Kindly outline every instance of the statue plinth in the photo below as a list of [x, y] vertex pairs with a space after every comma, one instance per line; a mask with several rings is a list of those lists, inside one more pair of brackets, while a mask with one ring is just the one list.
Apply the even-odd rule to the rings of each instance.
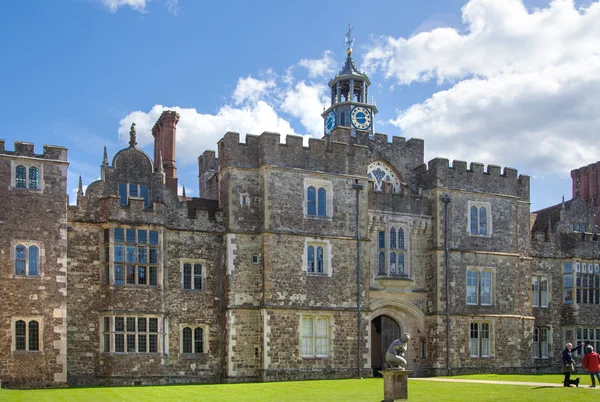
[[408, 375], [412, 373], [412, 370], [406, 370], [402, 368], [392, 369], [378, 371], [383, 375], [384, 381], [384, 398], [383, 402], [392, 402], [396, 400], [408, 399], [408, 384], [407, 379]]

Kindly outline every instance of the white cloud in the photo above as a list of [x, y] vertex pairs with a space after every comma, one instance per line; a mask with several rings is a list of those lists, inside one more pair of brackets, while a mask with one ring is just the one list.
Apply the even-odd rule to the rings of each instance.
[[592, 3], [588, 8], [576, 10], [572, 0], [553, 0], [547, 8], [528, 11], [520, 0], [471, 0], [463, 8], [464, 33], [453, 28], [439, 28], [420, 33], [408, 39], [388, 37], [384, 38], [365, 55], [365, 64], [369, 70], [380, 68], [387, 78], [393, 78], [403, 85], [416, 81], [427, 81], [433, 79], [440, 81], [462, 79], [471, 75], [487, 77], [514, 72], [534, 71], [545, 66], [581, 59], [599, 52], [598, 43], [600, 36], [600, 2]]
[[129, 129], [132, 122], [136, 122], [136, 129], [138, 146], [142, 147], [153, 143], [152, 128], [164, 110], [173, 110], [179, 112], [180, 118], [177, 126], [176, 145], [176, 156], [177, 162], [183, 165], [197, 162], [197, 158], [205, 150], [215, 150], [217, 141], [228, 131], [235, 131], [240, 133], [242, 142], [246, 133], [259, 134], [265, 131], [280, 132], [283, 138], [286, 134], [295, 134], [289, 122], [279, 116], [272, 106], [263, 101], [259, 101], [254, 104], [238, 108], [227, 105], [221, 107], [217, 114], [202, 114], [191, 108], [171, 107], [156, 105], [148, 112], [136, 111], [129, 114], [120, 121], [118, 132], [121, 139], [129, 139]]
[[316, 137], [321, 137], [323, 132], [323, 119], [320, 115], [327, 104], [328, 98], [324, 95], [328, 86], [315, 84], [307, 84], [303, 81], [299, 81], [295, 86], [290, 88], [285, 92], [285, 96], [281, 105], [283, 111], [298, 119], [309, 134]]
[[101, 0], [104, 6], [108, 8], [111, 12], [115, 13], [120, 7], [124, 6], [128, 6], [137, 11], [143, 12], [147, 11], [145, 9], [147, 2], [146, 0]]
[[466, 29], [460, 32], [452, 28], [439, 28], [408, 38], [387, 38], [366, 55], [366, 59], [371, 69], [380, 69], [385, 76], [401, 84], [434, 80], [453, 83], [450, 89], [436, 93], [424, 102], [399, 112], [392, 123], [401, 128], [404, 136], [426, 139], [427, 159], [436, 156], [514, 166], [528, 174], [565, 173], [571, 169], [597, 160], [600, 148], [593, 139], [600, 128], [600, 46], [600, 2], [595, 2], [585, 9], [576, 10], [571, 0], [556, 0], [544, 9], [527, 10], [520, 0], [472, 0], [463, 7], [463, 19]]
[[179, 15], [180, 11], [178, 4], [178, 1], [180, 0], [165, 0], [165, 3], [167, 8], [169, 12], [175, 16]]
[[254, 103], [262, 99], [269, 90], [276, 87], [275, 81], [271, 79], [265, 81], [256, 79], [249, 76], [246, 78], [239, 78], [238, 82], [233, 94], [234, 102], [238, 105], [248, 101]]
[[333, 58], [333, 52], [329, 51], [325, 51], [323, 54], [321, 59], [303, 59], [297, 64], [307, 69], [309, 78], [316, 78], [331, 75], [334, 71], [335, 61]]

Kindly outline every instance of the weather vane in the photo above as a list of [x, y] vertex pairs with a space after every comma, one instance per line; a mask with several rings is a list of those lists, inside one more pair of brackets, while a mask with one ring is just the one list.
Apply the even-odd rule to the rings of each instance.
[[352, 25], [349, 22], [348, 25], [348, 31], [345, 38], [345, 43], [347, 46], [348, 50], [352, 51], [351, 50], [354, 42], [354, 39], [350, 37], [353, 29]]

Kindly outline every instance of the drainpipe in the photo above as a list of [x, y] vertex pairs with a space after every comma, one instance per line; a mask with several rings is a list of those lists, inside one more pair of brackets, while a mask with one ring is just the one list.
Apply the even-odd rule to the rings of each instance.
[[441, 199], [444, 204], [444, 249], [445, 271], [445, 289], [446, 303], [445, 307], [446, 317], [446, 361], [447, 375], [450, 376], [450, 307], [449, 284], [449, 259], [448, 236], [448, 205], [451, 201], [451, 200], [448, 194], [444, 194]]
[[361, 378], [361, 369], [360, 365], [361, 359], [361, 330], [360, 332], [361, 322], [360, 297], [360, 234], [359, 215], [360, 211], [359, 206], [359, 193], [363, 188], [363, 184], [357, 179], [355, 179], [355, 183], [351, 187], [356, 190], [356, 238], [357, 242], [356, 247], [357, 252], [356, 269], [356, 275], [357, 291], [356, 295], [357, 307], [357, 378]]

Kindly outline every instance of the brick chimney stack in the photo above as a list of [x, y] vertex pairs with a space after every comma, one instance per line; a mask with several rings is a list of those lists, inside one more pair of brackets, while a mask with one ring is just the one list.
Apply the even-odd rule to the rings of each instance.
[[162, 166], [165, 173], [166, 183], [167, 187], [177, 194], [178, 181], [177, 176], [177, 170], [175, 164], [176, 146], [176, 126], [180, 117], [178, 113], [174, 111], [164, 111], [159, 118], [152, 130], [154, 138], [154, 162], [155, 170], [159, 171], [160, 156], [162, 155]]
[[572, 192], [573, 198], [578, 197], [587, 202], [592, 207], [595, 214], [595, 221], [596, 225], [600, 225], [600, 203], [597, 202], [600, 197], [600, 162], [596, 162], [571, 171], [572, 185]]

